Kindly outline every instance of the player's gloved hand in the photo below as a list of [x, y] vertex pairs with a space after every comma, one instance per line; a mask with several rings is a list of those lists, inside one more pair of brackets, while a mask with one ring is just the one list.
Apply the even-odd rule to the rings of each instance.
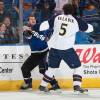
[[32, 35], [32, 31], [28, 30], [25, 30], [23, 33], [24, 36], [28, 37]]

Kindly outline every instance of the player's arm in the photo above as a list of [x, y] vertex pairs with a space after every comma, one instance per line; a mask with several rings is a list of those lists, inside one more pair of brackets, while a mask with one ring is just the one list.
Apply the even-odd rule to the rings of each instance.
[[59, 15], [55, 15], [51, 17], [48, 21], [50, 29], [53, 29], [54, 25], [55, 18]]
[[85, 32], [90, 33], [88, 32], [93, 32], [93, 30], [94, 30], [92, 25], [90, 24], [89, 24], [80, 18], [76, 17], [77, 23], [78, 21], [79, 29], [79, 30]]
[[30, 30], [26, 30], [23, 32], [23, 36], [24, 35], [26, 39], [32, 39], [30, 38], [34, 37], [41, 40], [42, 41], [43, 41], [47, 38], [43, 35], [40, 35], [38, 32]]
[[56, 16], [52, 16], [51, 18], [46, 21], [42, 22], [40, 26], [39, 30], [42, 31], [50, 29], [53, 29], [54, 25], [54, 21]]
[[45, 40], [48, 41], [52, 35], [53, 33], [53, 29], [50, 29], [49, 26], [48, 21], [43, 22], [40, 26], [40, 32], [42, 32], [45, 37]]
[[[40, 39], [42, 41], [46, 40], [45, 32], [46, 32], [46, 30], [45, 31], [38, 31], [39, 29], [38, 27], [39, 25], [37, 25], [32, 29], [32, 27], [28, 27], [27, 25], [26, 26], [23, 26], [23, 34], [26, 39], [31, 39], [33, 37]], [[41, 35], [40, 32], [43, 34]], [[35, 28], [35, 30], [34, 29]], [[35, 31], [36, 30], [36, 31]]]
[[47, 36], [45, 37], [49, 39], [53, 33], [54, 22], [55, 18], [57, 15], [53, 15], [55, 16], [52, 16], [49, 20], [45, 21], [42, 23], [41, 24], [39, 29], [40, 31], [44, 31], [44, 35]]

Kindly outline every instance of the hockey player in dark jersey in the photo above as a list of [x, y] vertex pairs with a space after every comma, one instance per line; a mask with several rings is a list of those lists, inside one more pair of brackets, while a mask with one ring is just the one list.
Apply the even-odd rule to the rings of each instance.
[[[29, 89], [33, 90], [32, 89], [32, 82], [31, 71], [37, 66], [39, 66], [39, 72], [42, 74], [46, 73], [45, 72], [48, 68], [46, 60], [46, 58], [48, 51], [49, 51], [48, 46], [46, 41], [44, 41], [44, 37], [43, 36], [44, 32], [43, 31], [39, 31], [39, 27], [40, 25], [36, 23], [36, 21], [35, 17], [31, 16], [30, 15], [29, 20], [26, 26], [23, 27], [23, 32], [24, 30], [23, 34], [26, 39], [27, 39], [31, 49], [31, 54], [28, 58], [24, 63], [21, 68], [24, 79], [24, 83], [25, 82], [21, 87], [20, 89], [26, 90]], [[50, 82], [51, 86], [52, 86], [56, 84], [59, 88], [59, 86], [56, 80], [54, 79]], [[33, 34], [34, 33], [36, 34]]]

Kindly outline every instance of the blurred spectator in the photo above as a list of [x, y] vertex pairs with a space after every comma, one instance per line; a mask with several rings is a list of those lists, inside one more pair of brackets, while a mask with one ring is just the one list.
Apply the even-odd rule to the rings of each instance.
[[83, 15], [83, 11], [86, 5], [89, 4], [89, 0], [80, 0], [79, 3], [79, 12], [81, 17]]
[[[64, 4], [69, 3], [69, 0], [55, 0], [56, 1], [56, 8], [55, 9], [56, 11], [62, 11], [62, 9]], [[71, 0], [70, 1], [71, 1]]]
[[79, 0], [72, 0], [72, 4], [74, 8], [73, 11], [75, 16], [76, 15], [80, 15], [79, 8]]
[[83, 10], [83, 19], [87, 20], [86, 21], [94, 26], [94, 30], [93, 34], [95, 34], [99, 33], [100, 35], [100, 27], [99, 29], [100, 23], [100, 18], [98, 12], [96, 8], [93, 4], [88, 4], [84, 7], [86, 8]]
[[72, 0], [72, 2], [74, 9], [74, 15], [77, 15], [82, 16], [83, 14], [84, 7], [90, 2], [87, 0]]
[[56, 6], [56, 4], [55, 0], [40, 0], [36, 6], [37, 6], [37, 10], [36, 11], [35, 16], [38, 22], [41, 23], [41, 22], [46, 20], [50, 18], [50, 17], [54, 15], [54, 10]]
[[[89, 1], [90, 0], [73, 0], [72, 5], [73, 3], [74, 9], [74, 15], [78, 15], [82, 17], [83, 16], [84, 16], [83, 19], [84, 19], [89, 23], [93, 25], [94, 27], [95, 29], [95, 26], [93, 24], [93, 22], [97, 22], [93, 19], [92, 20], [90, 19], [94, 16], [94, 18], [98, 17], [94, 15], [96, 14], [97, 14], [97, 9], [96, 11], [95, 6], [91, 5]], [[95, 39], [93, 38], [91, 34], [92, 34], [96, 31], [93, 32], [88, 34], [84, 32], [77, 32], [76, 39], [76, 44], [87, 44], [96, 43]], [[96, 26], [97, 28], [97, 23], [95, 24]], [[93, 15], [93, 16], [89, 16], [92, 15]]]
[[90, 4], [87, 4], [84, 9], [83, 12], [83, 16], [94, 15], [98, 14], [97, 10], [94, 5]]
[[96, 9], [98, 10], [99, 16], [100, 18], [100, 0], [89, 0], [91, 4], [95, 5]]
[[13, 0], [3, 0], [4, 4], [4, 7], [6, 11], [12, 11], [12, 6]]
[[5, 44], [5, 36], [4, 36], [6, 32], [6, 25], [4, 23], [0, 23], [0, 44]]
[[49, 7], [49, 10], [54, 10], [56, 6], [56, 4], [55, 0], [39, 0], [39, 2], [37, 4], [37, 8], [39, 8], [44, 9], [42, 8], [48, 9]]
[[4, 4], [3, 0], [0, 0], [0, 22], [2, 22], [5, 16], [11, 16], [11, 13], [4, 10]]
[[7, 15], [4, 19], [3, 23], [6, 25], [6, 31], [5, 38], [6, 44], [11, 44], [19, 42], [18, 41], [18, 37], [14, 27], [12, 26], [11, 22], [11, 18], [8, 16]]
[[[98, 38], [100, 35], [99, 36], [100, 32], [100, 19], [99, 15], [98, 10], [96, 7], [96, 5], [91, 2], [89, 2], [93, 0], [89, 0], [89, 1], [85, 6], [83, 12], [83, 16], [82, 16], [84, 20], [85, 20], [89, 23], [93, 25], [94, 29], [94, 31], [88, 35], [90, 36], [94, 39], [95, 39], [96, 44], [99, 40], [100, 42], [100, 38]], [[96, 1], [97, 0], [95, 0], [95, 1]], [[99, 6], [99, 3], [98, 4]], [[88, 36], [87, 35], [87, 37], [88, 37]]]
[[[23, 0], [23, 19], [24, 23], [26, 21], [28, 21], [28, 17], [33, 13], [34, 15], [35, 7], [35, 3], [39, 0]], [[14, 8], [19, 15], [19, 0], [14, 0]]]

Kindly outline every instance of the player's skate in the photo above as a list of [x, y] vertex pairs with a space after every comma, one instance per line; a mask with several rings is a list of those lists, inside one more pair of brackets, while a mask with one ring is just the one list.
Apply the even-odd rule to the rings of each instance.
[[29, 84], [24, 83], [20, 88], [20, 90], [24, 90], [31, 91], [32, 89], [32, 84], [31, 83]]
[[86, 93], [88, 92], [88, 89], [82, 89], [80, 86], [76, 85], [75, 87], [74, 85], [74, 90], [75, 94]]
[[49, 92], [48, 88], [40, 85], [39, 88], [40, 91], [45, 92]]
[[50, 93], [51, 92], [61, 93], [61, 92], [60, 88], [58, 84], [54, 84], [54, 86], [53, 84], [51, 88], [49, 88]]
[[20, 87], [20, 91], [21, 90], [31, 91], [32, 89], [32, 78], [26, 78], [25, 80], [24, 78], [24, 84]]

